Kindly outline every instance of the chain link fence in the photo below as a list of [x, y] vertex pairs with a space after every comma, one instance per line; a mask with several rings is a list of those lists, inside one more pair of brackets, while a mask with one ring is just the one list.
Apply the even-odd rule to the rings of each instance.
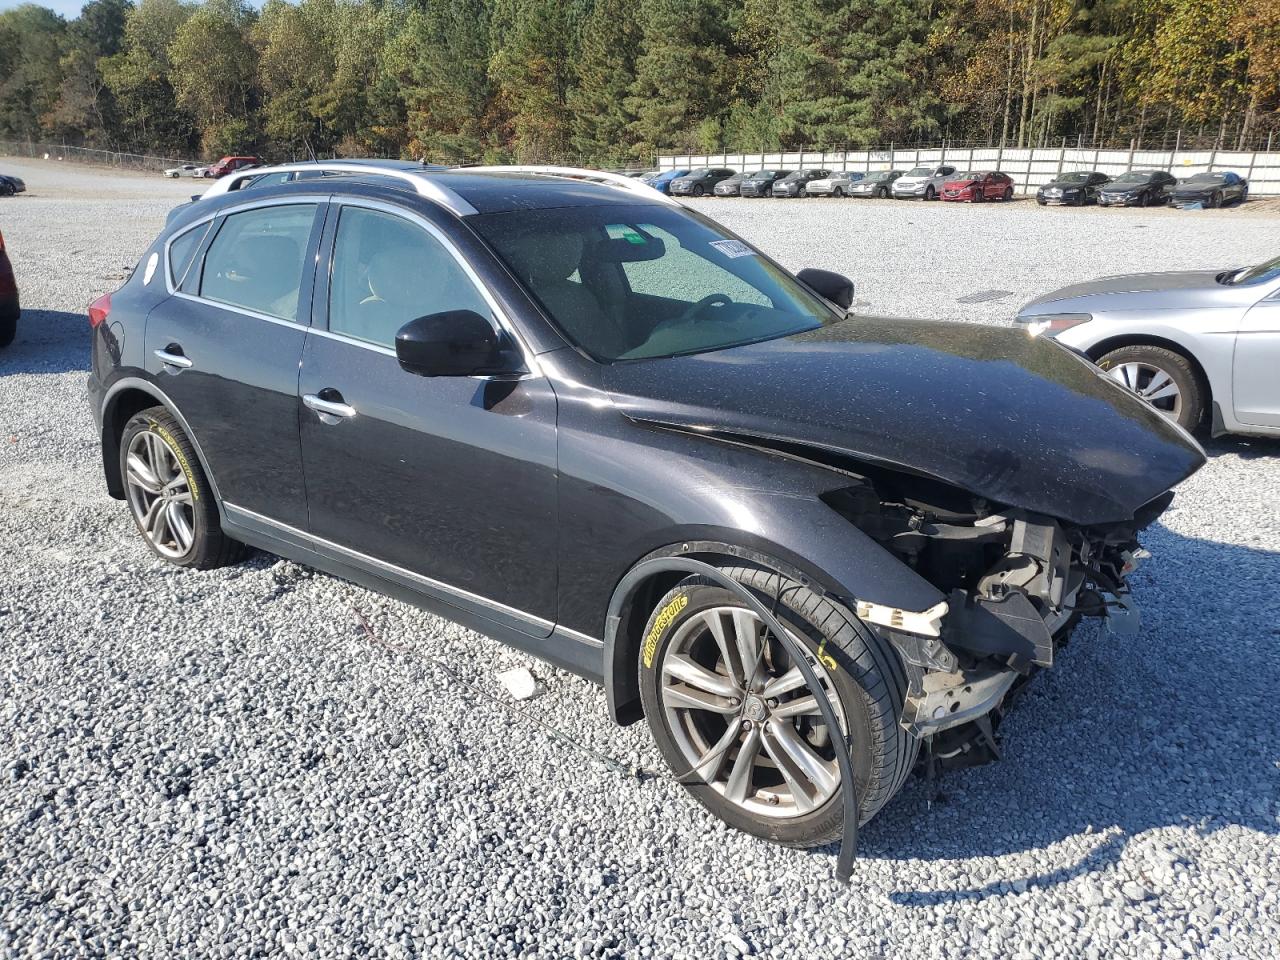
[[0, 140], [0, 156], [23, 157], [89, 164], [148, 172], [158, 172], [190, 162], [199, 162], [186, 159], [109, 151], [47, 142]]

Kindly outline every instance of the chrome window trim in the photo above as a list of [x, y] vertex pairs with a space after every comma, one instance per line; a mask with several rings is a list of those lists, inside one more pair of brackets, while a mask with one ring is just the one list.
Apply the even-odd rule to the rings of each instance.
[[311, 328], [306, 324], [262, 313], [245, 307], [191, 294], [181, 291], [176, 291], [171, 296], [233, 312], [255, 319], [297, 329], [304, 332]]
[[223, 506], [231, 518], [238, 516], [285, 533], [306, 543], [318, 545], [378, 571], [395, 576], [435, 591], [496, 612], [546, 631], [549, 636], [555, 622], [426, 576], [326, 539], [227, 501]]
[[[331, 198], [327, 195], [309, 195], [299, 197], [250, 199], [234, 205], [220, 208], [210, 212], [188, 224], [186, 228], [172, 235], [165, 241], [166, 277], [167, 290], [171, 294], [179, 294], [178, 288], [190, 269], [190, 265], [176, 285], [171, 282], [168, 269], [169, 247], [175, 239], [204, 224], [207, 230], [212, 221], [222, 216], [227, 216], [253, 208], [281, 205], [297, 205], [314, 204], [318, 206], [328, 203]], [[200, 299], [204, 302], [222, 304], [218, 301], [186, 295], [194, 299]]]
[[[334, 241], [329, 264], [320, 266], [329, 274], [337, 254], [337, 232], [341, 224], [342, 207], [356, 207], [370, 209], [406, 220], [422, 228], [439, 242], [460, 267], [488, 305], [500, 330], [510, 337], [520, 352], [527, 371], [526, 376], [541, 376], [541, 371], [536, 355], [486, 284], [450, 238], [436, 225], [412, 210], [386, 201], [363, 197], [333, 196], [331, 204], [339, 208], [334, 228]], [[312, 331], [343, 342], [395, 356], [395, 350], [329, 330], [327, 321], [324, 332], [313, 326]], [[326, 320], [329, 321], [330, 307], [326, 302]], [[326, 283], [326, 294], [331, 295], [330, 285]], [[489, 376], [478, 379], [494, 379]]]

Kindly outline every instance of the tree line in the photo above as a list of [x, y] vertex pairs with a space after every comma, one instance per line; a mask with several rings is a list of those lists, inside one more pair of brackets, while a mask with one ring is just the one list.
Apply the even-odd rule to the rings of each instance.
[[47, 140], [120, 151], [178, 156], [255, 152], [277, 159], [338, 154], [422, 157], [443, 162], [576, 159], [606, 165], [647, 160], [657, 151], [704, 152], [965, 141], [1012, 144], [1155, 142], [1180, 129], [1222, 147], [1257, 145], [1280, 126], [1280, 0], [787, 0], [279, 0], [268, 0], [259, 12], [243, 0], [91, 0], [72, 21], [32, 3], [0, 13], [0, 139]]

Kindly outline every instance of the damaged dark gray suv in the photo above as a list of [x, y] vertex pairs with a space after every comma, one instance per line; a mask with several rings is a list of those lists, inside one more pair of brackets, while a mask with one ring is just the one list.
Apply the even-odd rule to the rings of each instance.
[[[409, 600], [603, 684], [617, 722], [647, 721], [670, 766], [700, 801], [733, 826], [788, 845], [816, 845], [840, 836], [848, 808], [869, 819], [902, 787], [925, 743], [932, 762], [967, 763], [990, 755], [1000, 713], [1023, 680], [1048, 667], [1079, 617], [1129, 614], [1127, 576], [1143, 554], [1137, 538], [1205, 457], [1191, 436], [1056, 341], [992, 327], [850, 316], [852, 284], [824, 270], [789, 271], [712, 221], [626, 178], [556, 167], [418, 171], [327, 163], [328, 176], [202, 199], [179, 211], [120, 290], [93, 305], [92, 397], [109, 493], [126, 502], [149, 548], [171, 562], [200, 569], [238, 561], [246, 543]], [[857, 807], [841, 805], [851, 769]]]

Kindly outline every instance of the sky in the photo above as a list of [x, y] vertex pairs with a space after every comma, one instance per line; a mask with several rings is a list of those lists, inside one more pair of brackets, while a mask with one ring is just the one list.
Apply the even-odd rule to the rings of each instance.
[[[86, 0], [0, 0], [0, 11], [8, 10], [21, 5], [25, 2], [35, 2], [52, 10], [69, 20], [76, 18]], [[256, 8], [261, 7], [261, 0], [250, 0], [252, 6]]]

